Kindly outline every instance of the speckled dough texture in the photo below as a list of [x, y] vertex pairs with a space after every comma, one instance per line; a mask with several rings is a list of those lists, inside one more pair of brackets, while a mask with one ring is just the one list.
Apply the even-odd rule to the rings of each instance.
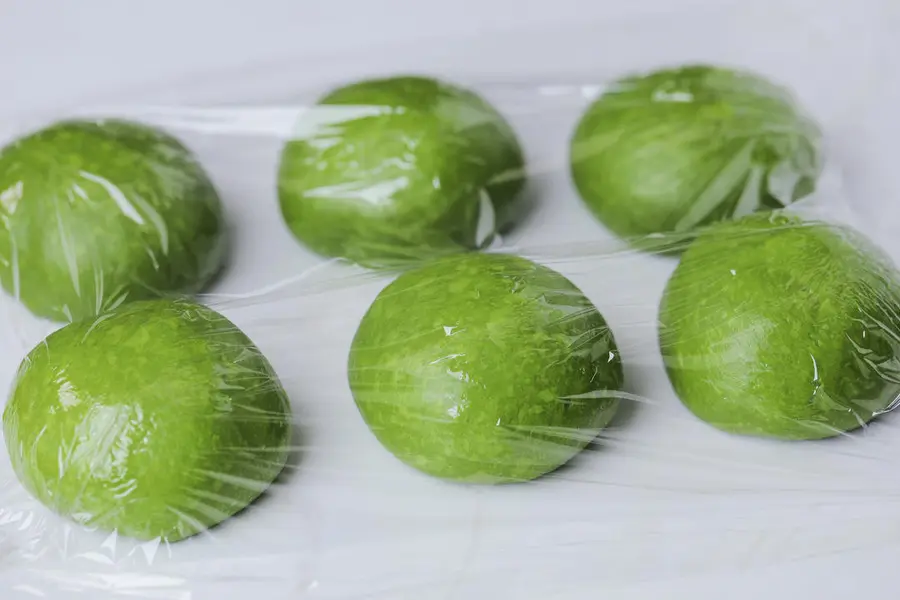
[[278, 189], [283, 216], [292, 233], [311, 250], [326, 256], [341, 257], [372, 267], [390, 266], [476, 247], [482, 208], [494, 209], [494, 228], [502, 232], [512, 226], [518, 217], [518, 199], [525, 180], [523, 155], [513, 130], [499, 113], [476, 94], [455, 86], [422, 77], [398, 77], [364, 81], [332, 91], [302, 117], [281, 158]]
[[611, 332], [601, 315], [586, 297], [561, 274], [522, 258], [508, 255], [471, 253], [446, 257], [400, 276], [380, 293], [359, 326], [349, 356], [349, 383], [360, 413], [380, 442], [400, 460], [430, 475], [470, 483], [504, 483], [530, 480], [556, 469], [578, 453], [609, 423], [617, 408], [623, 381], [620, 357]]
[[252, 342], [228, 320], [212, 310], [187, 301], [153, 300], [128, 304], [98, 318], [69, 324], [35, 347], [21, 364], [3, 418], [4, 439], [16, 474], [27, 490], [49, 508], [80, 523], [140, 539], [160, 538], [173, 542], [205, 530], [235, 514], [262, 493], [282, 470], [288, 455], [291, 432], [289, 403], [273, 369]]
[[900, 328], [900, 275], [887, 258], [858, 233], [845, 227], [798, 219], [781, 214], [760, 214], [710, 228], [686, 252], [667, 285], [660, 309], [660, 346], [672, 384], [684, 404], [698, 417], [727, 432], [785, 439], [813, 439], [830, 437], [858, 428], [891, 405], [900, 393], [900, 341], [895, 334]]
[[143, 125], [120, 121], [63, 121], [17, 141], [0, 151], [0, 284], [35, 314], [57, 321], [71, 321], [93, 316], [124, 302], [169, 295], [193, 294], [202, 289], [222, 267], [226, 256], [225, 228], [220, 200], [210, 180], [188, 150], [171, 136]]
[[817, 125], [805, 116], [787, 90], [751, 73], [698, 65], [627, 77], [613, 84], [583, 115], [572, 138], [570, 154], [572, 174], [577, 190], [596, 217], [617, 235], [636, 238], [649, 234], [671, 232], [685, 233], [701, 225], [787, 205], [813, 191], [821, 166], [820, 134]]

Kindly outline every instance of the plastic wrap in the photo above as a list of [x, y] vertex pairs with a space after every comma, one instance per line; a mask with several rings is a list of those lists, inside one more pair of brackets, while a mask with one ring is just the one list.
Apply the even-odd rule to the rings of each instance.
[[410, 598], [754, 597], [791, 577], [819, 597], [880, 589], [894, 553], [895, 404], [900, 396], [900, 274], [860, 184], [852, 133], [870, 125], [860, 90], [873, 74], [861, 66], [837, 87], [832, 73], [846, 61], [866, 65], [868, 45], [849, 57], [825, 17], [798, 22], [789, 2], [766, 23], [767, 44], [738, 24], [756, 13], [731, 7], [707, 14], [702, 25], [683, 17], [567, 31], [557, 38], [567, 64], [541, 63], [541, 48], [511, 33], [502, 41], [521, 54], [513, 61], [482, 56], [477, 45], [371, 58], [367, 67], [335, 59], [298, 82], [301, 60], [98, 101], [9, 123], [0, 157], [1, 378], [7, 386], [0, 468], [0, 591], [3, 598]]

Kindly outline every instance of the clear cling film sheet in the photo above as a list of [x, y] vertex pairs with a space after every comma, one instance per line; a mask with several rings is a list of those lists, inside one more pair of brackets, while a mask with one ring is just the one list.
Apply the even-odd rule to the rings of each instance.
[[875, 13], [849, 19], [865, 41], [849, 49], [827, 4], [809, 15], [788, 2], [764, 15], [751, 6], [595, 25], [545, 33], [558, 47], [551, 61], [534, 34], [440, 42], [435, 49], [394, 48], [365, 57], [283, 60], [125, 93], [3, 122], [0, 155], [0, 384], [4, 389], [0, 459], [0, 598], [235, 600], [255, 597], [389, 600], [637, 598], [888, 597], [885, 569], [899, 557], [896, 471], [900, 466], [900, 280], [885, 175], [869, 162], [880, 106], [895, 105], [890, 86], [875, 87], [890, 62], [879, 53]]

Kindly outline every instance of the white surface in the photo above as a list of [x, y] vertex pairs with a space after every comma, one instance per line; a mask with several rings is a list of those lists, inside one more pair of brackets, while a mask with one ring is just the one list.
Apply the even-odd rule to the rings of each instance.
[[[0, 46], [4, 81], [10, 83], [0, 95], [0, 110], [50, 105], [176, 76], [185, 76], [238, 65], [253, 65], [278, 57], [301, 57], [309, 61], [342, 54], [359, 63], [372, 48], [415, 42], [433, 44], [448, 40], [457, 44], [467, 39], [487, 40], [501, 31], [534, 31], [535, 42], [547, 43], [540, 30], [600, 18], [677, 10], [685, 6], [714, 4], [708, 0], [637, 0], [591, 3], [580, 0], [458, 0], [449, 3], [429, 0], [311, 0], [303, 2], [288, 0], [155, 0], [151, 2], [122, 2], [118, 0], [45, 0], [39, 3], [22, 0], [0, 1]], [[734, 0], [716, 0], [715, 4], [730, 4]], [[301, 81], [305, 73], [299, 72], [294, 75]]]
[[[182, 600], [267, 598], [378, 599], [692, 599], [892, 598], [892, 568], [900, 556], [900, 523], [895, 504], [900, 492], [896, 418], [882, 420], [864, 436], [820, 444], [778, 444], [725, 437], [688, 416], [670, 393], [655, 347], [655, 308], [671, 262], [627, 254], [572, 258], [573, 246], [535, 253], [574, 280], [607, 316], [620, 343], [634, 392], [651, 399], [614, 430], [605, 448], [585, 454], [557, 475], [525, 486], [477, 488], [450, 485], [410, 472], [379, 447], [357, 415], [345, 383], [345, 355], [357, 321], [384, 281], [331, 265], [256, 302], [220, 297], [216, 304], [256, 340], [284, 379], [303, 427], [303, 459], [254, 510], [199, 538], [164, 549], [77, 530], [42, 510], [15, 485], [4, 459], [0, 478], [0, 597], [96, 598], [129, 597]], [[134, 3], [59, 3], [50, 24], [32, 2], [5, 7], [0, 26], [0, 55], [29, 48], [29, 56], [4, 65], [11, 91], [1, 96], [0, 110], [45, 109], [77, 104], [82, 97], [131, 99], [131, 111], [174, 128], [197, 150], [221, 190], [236, 228], [235, 262], [216, 293], [241, 295], [284, 280], [322, 262], [298, 247], [281, 225], [273, 194], [274, 160], [298, 98], [312, 98], [326, 80], [392, 70], [427, 70], [466, 81], [511, 80], [478, 85], [512, 120], [526, 145], [542, 207], [516, 240], [529, 249], [560, 241], [608, 239], [573, 195], [564, 166], [566, 139], [584, 102], [579, 87], [556, 87], [560, 83], [593, 84], [629, 68], [698, 59], [744, 64], [791, 83], [827, 129], [835, 156], [829, 199], [842, 198], [882, 233], [890, 232], [898, 209], [892, 133], [897, 133], [897, 50], [889, 18], [874, 4], [781, 2], [705, 9], [642, 23], [587, 23], [585, 2], [521, 3], [456, 2], [440, 11], [417, 2], [352, 3], [357, 20], [348, 24], [349, 2], [334, 2], [305, 14], [283, 2], [178, 4], [170, 0], [139, 6]], [[3, 386], [20, 356], [43, 330], [6, 303], [19, 319], [2, 321]], [[220, 108], [201, 127], [190, 112], [135, 107], [160, 100], [231, 105], [251, 100], [257, 108], [236, 112]], [[297, 58], [268, 66], [243, 66], [231, 77], [193, 77], [191, 73], [277, 58], [284, 52]], [[7, 133], [30, 125], [30, 120], [7, 121]], [[425, 34], [442, 35], [442, 42], [422, 44]], [[33, 37], [52, 29], [52, 44]], [[628, 10], [647, 11], [652, 3], [642, 1]], [[121, 85], [145, 90], [111, 94]], [[524, 3], [539, 9], [526, 17]], [[484, 16], [473, 26], [469, 14]]]

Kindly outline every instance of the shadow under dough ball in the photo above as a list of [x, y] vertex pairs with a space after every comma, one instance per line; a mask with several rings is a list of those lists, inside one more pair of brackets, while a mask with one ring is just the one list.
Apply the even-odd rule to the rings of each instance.
[[63, 121], [10, 144], [0, 154], [0, 283], [35, 315], [59, 321], [71, 321], [96, 315], [125, 301], [147, 299], [169, 294], [192, 294], [201, 290], [223, 266], [226, 252], [225, 228], [219, 197], [207, 176], [189, 151], [174, 138], [156, 129], [124, 121]]
[[349, 357], [349, 385], [361, 415], [379, 441], [400, 460], [428, 474], [450, 480], [489, 484], [532, 480], [561, 466], [583, 449], [609, 423], [618, 406], [623, 377], [619, 354], [611, 331], [596, 308], [569, 280], [552, 270], [522, 258], [508, 255], [470, 253], [446, 257], [401, 275], [380, 293], [363, 319], [354, 338]]
[[900, 274], [883, 254], [858, 233], [845, 227], [776, 214], [758, 214], [709, 228], [688, 248], [666, 286], [660, 309], [660, 347], [671, 382], [684, 405], [705, 422], [732, 433], [796, 440], [828, 438], [860, 427], [891, 406], [900, 393]]
[[817, 125], [804, 115], [787, 90], [751, 73], [707, 66], [690, 66], [628, 77], [612, 84], [587, 110], [576, 127], [569, 151], [574, 184], [588, 207], [603, 224], [619, 236], [638, 238], [647, 234], [688, 232], [701, 225], [742, 216], [760, 209], [779, 209], [812, 192], [821, 168], [820, 134]]
[[364, 81], [334, 90], [302, 116], [281, 156], [278, 189], [283, 218], [297, 239], [320, 255], [345, 258], [369, 267], [390, 267], [437, 255], [478, 248], [480, 219], [492, 220], [483, 210], [493, 210], [493, 228], [502, 232], [514, 225], [520, 214], [518, 199], [525, 180], [524, 158], [513, 129], [495, 109], [473, 92], [431, 79], [419, 77], [399, 77]]
[[66, 325], [33, 349], [20, 366], [3, 418], [4, 437], [14, 471], [26, 489], [47, 507], [82, 524], [140, 539], [160, 538], [172, 542], [199, 533], [242, 510], [268, 487], [285, 465], [289, 451], [291, 415], [287, 397], [267, 360], [246, 336], [226, 318], [207, 308], [185, 300], [151, 300], [127, 304], [98, 318]]

